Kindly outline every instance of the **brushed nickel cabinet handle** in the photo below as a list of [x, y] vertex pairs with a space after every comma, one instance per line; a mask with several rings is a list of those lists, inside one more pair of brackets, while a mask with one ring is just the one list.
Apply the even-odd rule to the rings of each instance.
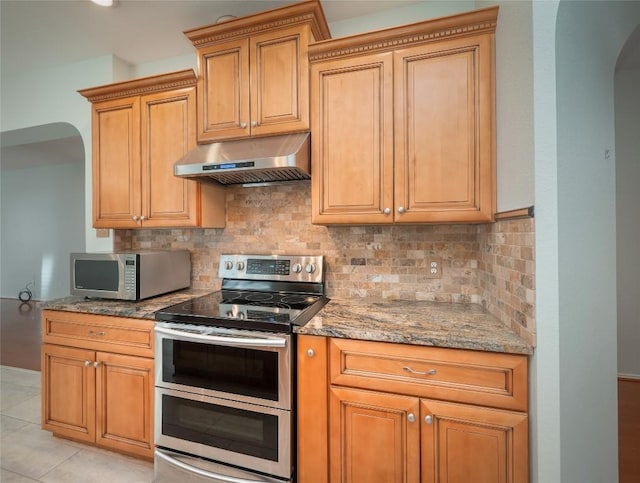
[[432, 424], [433, 422], [433, 417], [431, 415], [427, 415], [426, 417], [425, 415], [425, 423], [428, 424]]
[[403, 370], [412, 374], [419, 375], [433, 375], [437, 374], [437, 370], [435, 369], [430, 369], [427, 371], [416, 371], [411, 368], [407, 366], [403, 366]]
[[102, 331], [97, 332], [92, 330], [89, 330], [89, 335], [96, 336], [105, 336], [106, 334], [106, 332]]

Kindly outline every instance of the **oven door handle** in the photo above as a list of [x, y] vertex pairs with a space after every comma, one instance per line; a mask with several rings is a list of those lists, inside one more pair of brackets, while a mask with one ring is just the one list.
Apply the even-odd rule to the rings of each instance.
[[286, 347], [287, 339], [274, 337], [273, 338], [237, 337], [218, 336], [206, 334], [200, 334], [155, 326], [155, 331], [162, 334], [174, 337], [178, 337], [182, 340], [191, 341], [200, 341], [208, 343], [213, 343], [221, 345], [232, 346], [263, 347], [268, 347], [279, 348]]
[[[155, 452], [155, 456], [163, 460], [167, 463], [182, 469], [190, 473], [194, 473], [205, 478], [212, 479], [217, 482], [234, 483], [257, 483], [262, 480], [253, 479], [251, 480], [243, 479], [208, 471], [188, 464], [178, 460], [163, 451], [156, 449]], [[263, 480], [264, 481], [271, 481], [269, 480]]]

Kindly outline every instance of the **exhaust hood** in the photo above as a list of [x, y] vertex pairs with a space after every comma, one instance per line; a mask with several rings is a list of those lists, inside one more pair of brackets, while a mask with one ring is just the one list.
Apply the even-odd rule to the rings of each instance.
[[174, 176], [190, 178], [200, 181], [214, 182], [225, 185], [239, 184], [250, 185], [279, 183], [285, 181], [310, 179], [310, 153], [309, 132], [213, 143], [199, 145], [176, 162], [174, 166]]

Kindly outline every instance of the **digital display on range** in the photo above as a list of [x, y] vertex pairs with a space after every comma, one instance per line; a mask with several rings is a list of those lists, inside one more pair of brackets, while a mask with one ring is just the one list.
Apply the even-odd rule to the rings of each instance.
[[290, 275], [290, 260], [273, 260], [251, 259], [247, 259], [247, 273], [250, 274], [283, 275]]

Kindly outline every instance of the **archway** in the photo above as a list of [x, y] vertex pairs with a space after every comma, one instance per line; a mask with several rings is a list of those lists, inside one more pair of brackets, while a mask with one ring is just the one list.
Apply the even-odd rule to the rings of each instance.
[[75, 127], [67, 123], [52, 123], [39, 126], [2, 132], [1, 137], [0, 177], [1, 187], [0, 245], [1, 277], [1, 296], [5, 298], [17, 298], [20, 291], [28, 285], [35, 299], [45, 300], [69, 295], [69, 252], [83, 250], [85, 241], [84, 213], [85, 209], [85, 151], [81, 136]]

